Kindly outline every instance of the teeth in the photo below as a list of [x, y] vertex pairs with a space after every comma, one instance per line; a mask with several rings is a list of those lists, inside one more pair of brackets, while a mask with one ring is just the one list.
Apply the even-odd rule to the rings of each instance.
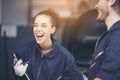
[[37, 37], [42, 37], [43, 35], [44, 34], [39, 34], [41, 33], [37, 34]]

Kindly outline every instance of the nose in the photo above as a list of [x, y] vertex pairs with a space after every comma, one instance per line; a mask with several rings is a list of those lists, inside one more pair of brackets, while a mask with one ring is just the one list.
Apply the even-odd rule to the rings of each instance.
[[42, 29], [42, 27], [40, 25], [38, 28], [37, 26], [37, 31], [41, 31]]
[[99, 6], [95, 5], [95, 9], [99, 8], [97, 7]]
[[98, 9], [98, 2], [95, 6], [95, 9]]
[[38, 30], [38, 31], [42, 31], [42, 30], [41, 26]]

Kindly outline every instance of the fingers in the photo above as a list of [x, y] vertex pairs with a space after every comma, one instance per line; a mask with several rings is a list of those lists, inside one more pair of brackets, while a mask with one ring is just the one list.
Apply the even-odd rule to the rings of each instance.
[[21, 58], [20, 60], [18, 60], [14, 66], [14, 70], [16, 75], [19, 76], [23, 76], [25, 73], [27, 69], [28, 65], [29, 64], [25, 63], [23, 65], [23, 62]]
[[13, 63], [16, 64], [18, 60], [14, 52], [13, 54], [14, 58]]
[[20, 59], [20, 61], [19, 59], [15, 65], [17, 66], [23, 63], [22, 59]]
[[29, 64], [25, 63], [25, 67], [28, 67], [28, 65]]

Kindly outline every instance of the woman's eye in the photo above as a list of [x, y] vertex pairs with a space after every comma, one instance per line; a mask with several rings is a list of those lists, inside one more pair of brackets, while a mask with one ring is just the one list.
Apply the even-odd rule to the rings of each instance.
[[44, 24], [43, 23], [42, 27], [45, 28], [48, 26]]
[[37, 25], [33, 25], [33, 27], [37, 27]]

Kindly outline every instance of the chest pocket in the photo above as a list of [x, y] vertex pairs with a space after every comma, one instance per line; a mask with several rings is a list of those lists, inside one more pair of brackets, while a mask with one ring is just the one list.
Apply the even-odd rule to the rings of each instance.
[[105, 56], [105, 51], [108, 46], [110, 40], [110, 36], [112, 35], [107, 34], [107, 32], [103, 34], [98, 41], [96, 45], [94, 57], [94, 59], [96, 59], [103, 55]]
[[100, 67], [100, 65], [104, 59], [106, 55], [105, 52], [105, 51], [107, 47], [109, 42], [109, 37], [108, 39], [109, 35], [104, 36], [106, 35], [104, 34], [100, 39], [98, 42], [97, 46], [96, 44], [95, 52], [93, 56], [93, 60], [91, 66], [91, 68], [96, 65], [96, 66]]

